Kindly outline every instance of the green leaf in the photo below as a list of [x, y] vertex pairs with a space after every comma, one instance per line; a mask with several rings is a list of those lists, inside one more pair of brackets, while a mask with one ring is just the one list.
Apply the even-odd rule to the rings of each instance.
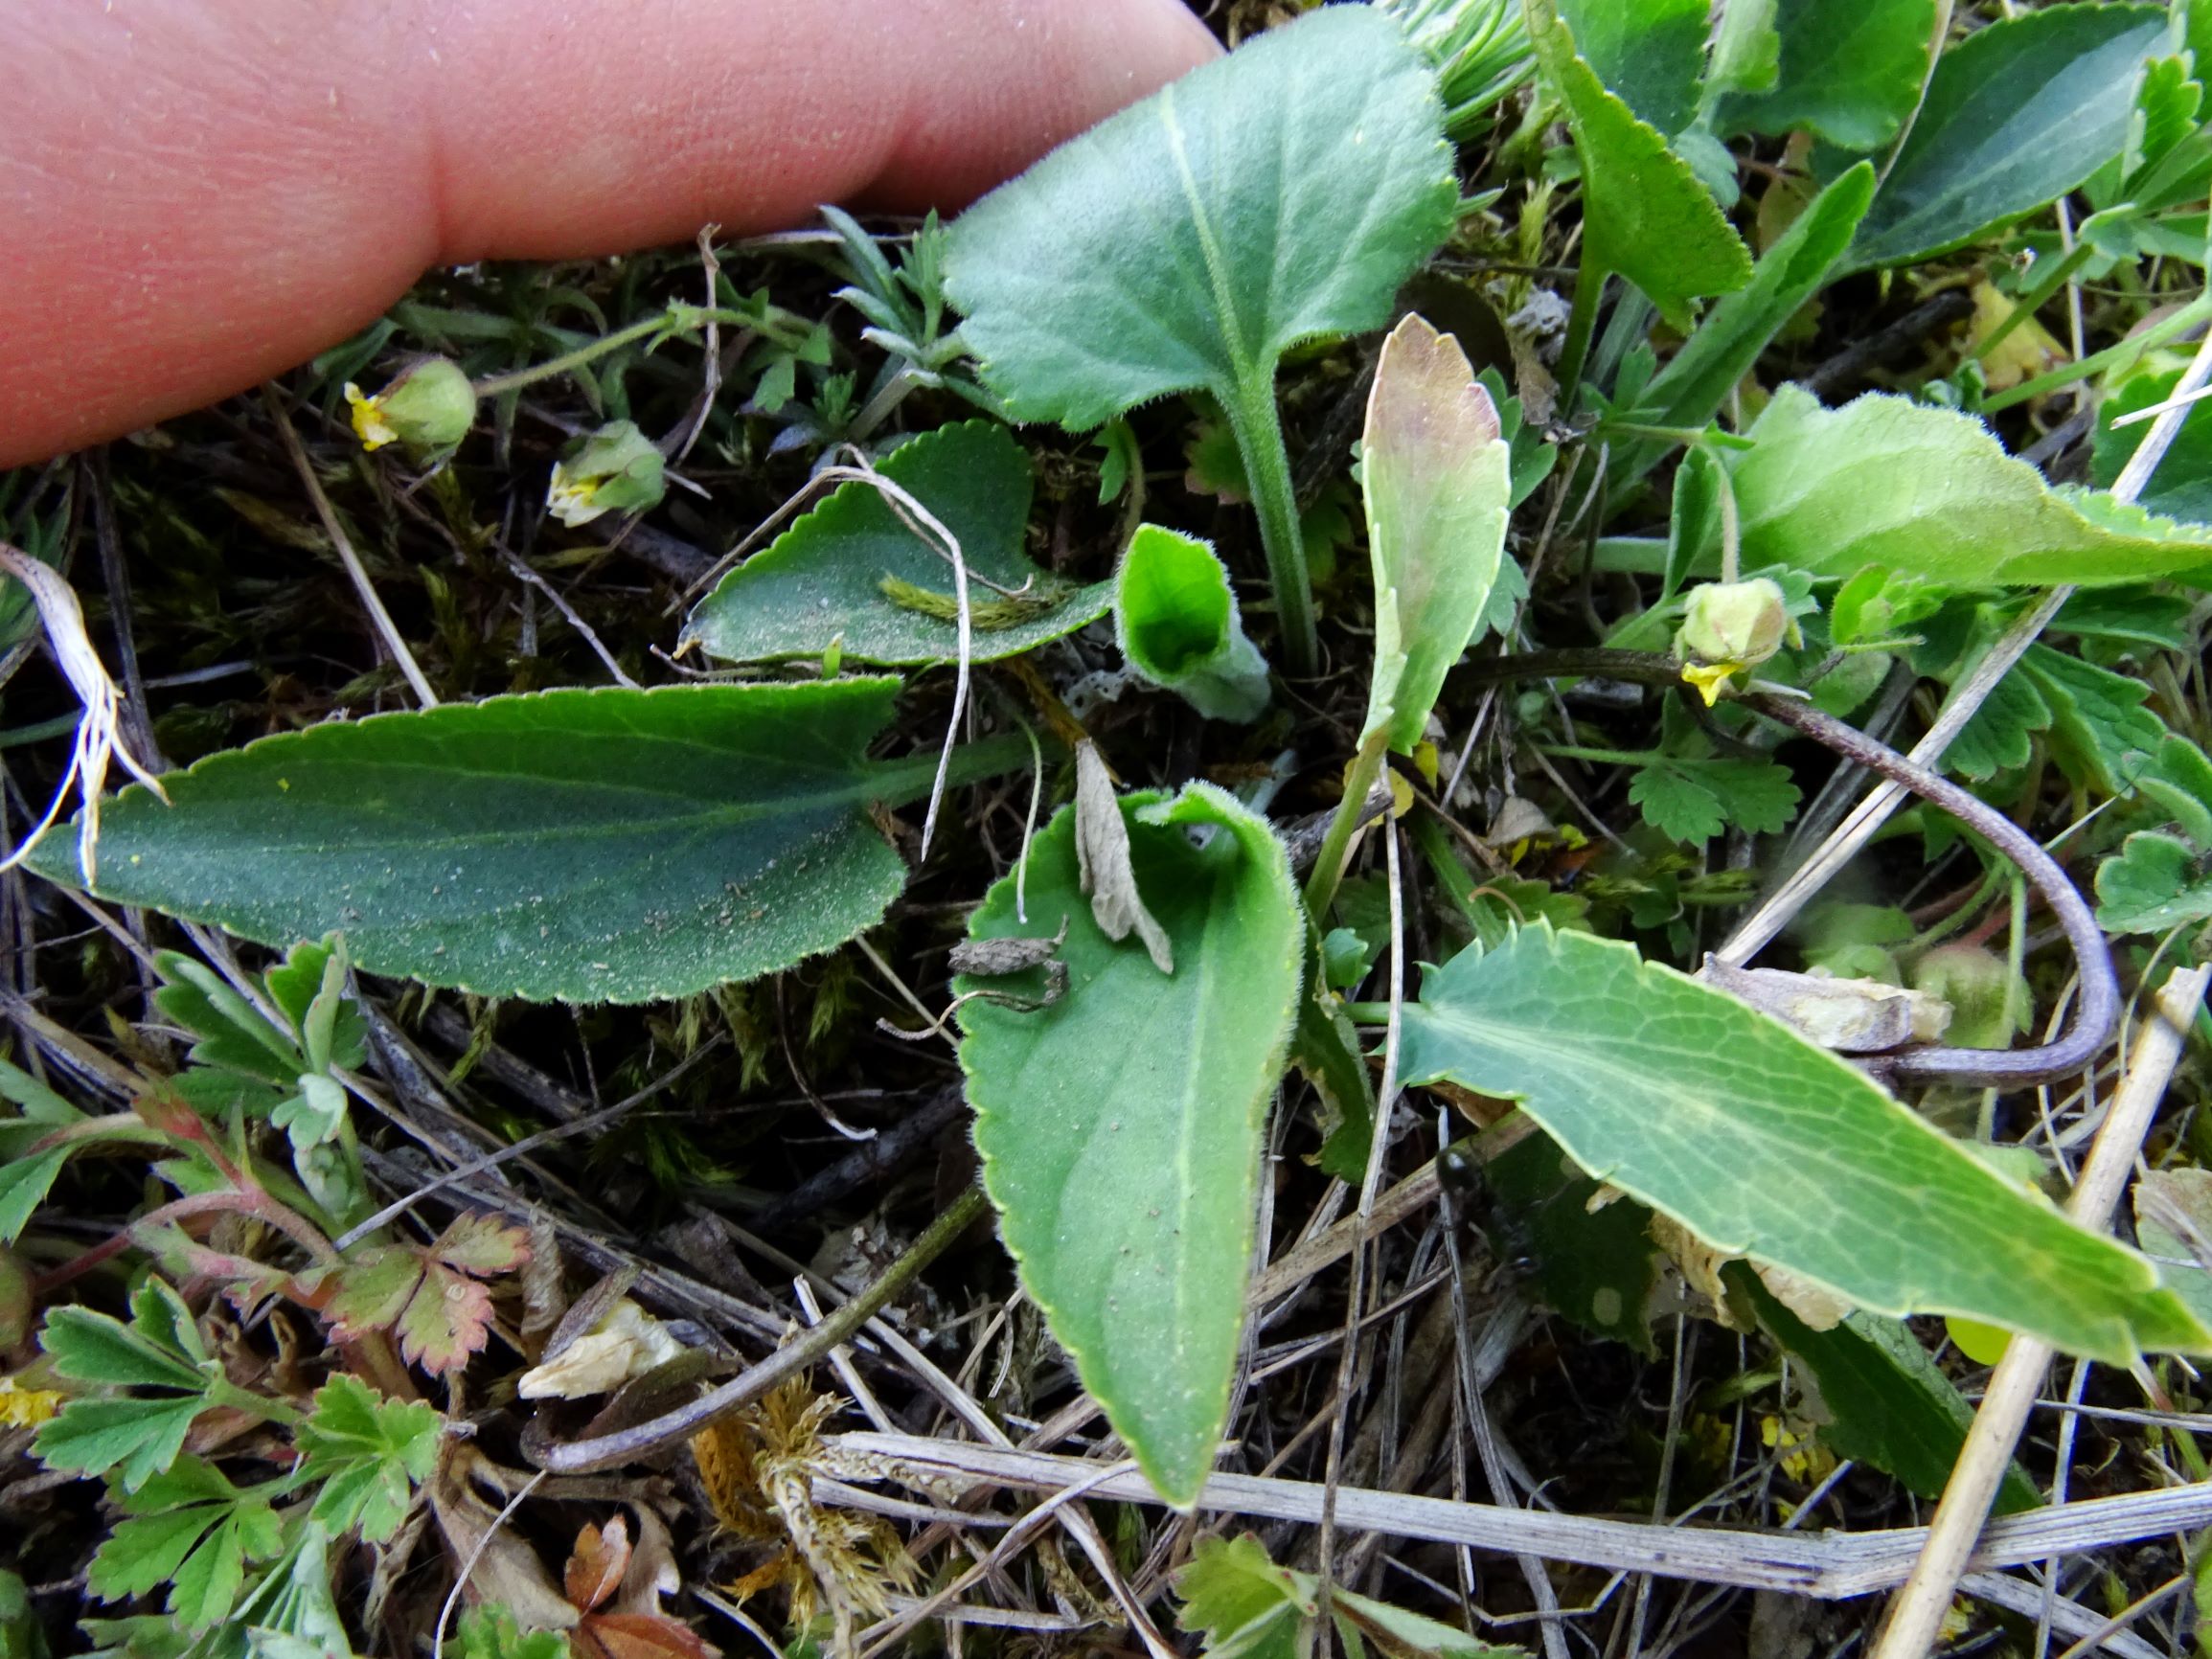
[[2088, 783], [2108, 796], [2126, 792], [2156, 763], [2170, 737], [2163, 723], [2145, 707], [2151, 689], [2141, 682], [2038, 644], [2023, 655], [2017, 670], [2032, 681], [2052, 712], [2053, 755], [2068, 777]]
[[1175, 692], [1206, 717], [1243, 722], [1257, 719], [1270, 697], [1266, 663], [1244, 632], [1226, 571], [1207, 542], [1147, 523], [1136, 530], [1124, 556], [1115, 585], [1114, 614], [1121, 647], [1130, 664], [1149, 682]]
[[1802, 127], [1848, 150], [1866, 152], [1888, 143], [1919, 100], [1936, 11], [1935, 0], [1778, 0], [1775, 22], [1780, 40], [1776, 83], [1768, 92], [1725, 97], [1715, 113], [1718, 130], [1781, 136]]
[[1871, 565], [1962, 591], [2014, 585], [2070, 583], [2103, 585], [2164, 576], [2212, 563], [2212, 546], [2148, 516], [2102, 522], [2084, 513], [2095, 501], [2055, 493], [2035, 467], [2007, 455], [1987, 426], [1973, 417], [1883, 394], [1867, 394], [1837, 409], [1825, 409], [1804, 389], [1787, 385], [1777, 392], [1750, 434], [1753, 445], [1729, 457], [1739, 512], [1744, 568], [1784, 564], [1825, 580], [1843, 580]]
[[1639, 769], [1630, 786], [1630, 799], [1640, 807], [1647, 823], [1673, 838], [1696, 843], [1709, 840], [1730, 823], [1752, 833], [1769, 833], [1783, 829], [1793, 815], [1801, 795], [1787, 767], [1776, 762], [1728, 759], [1687, 759], [1665, 756]]
[[1380, 733], [1394, 751], [1408, 754], [1421, 739], [1447, 673], [1465, 651], [1486, 610], [1502, 555], [1510, 489], [1509, 453], [1495, 410], [1456, 341], [1410, 312], [1384, 341], [1365, 411], [1362, 474], [1376, 604], [1375, 660], [1363, 741]]
[[2133, 1251], [2074, 1225], [1881, 1091], [1860, 1072], [1739, 1002], [1665, 966], [1641, 963], [1630, 945], [1544, 928], [1527, 929], [1487, 956], [1465, 951], [1431, 978], [1404, 1018], [1401, 1067], [1408, 1083], [1448, 1079], [1479, 1092], [1514, 1099], [1587, 1170], [1678, 1221], [1715, 1248], [1790, 1269], [1876, 1312], [1952, 1312], [2039, 1336], [2067, 1351], [2127, 1364], [2143, 1349], [2204, 1350], [2212, 1339]]
[[[2141, 506], [2162, 516], [2196, 523], [2212, 523], [2212, 399], [2189, 407], [2163, 460], [2146, 484], [2138, 499]], [[2115, 428], [2113, 420], [2164, 400], [2178, 388], [2183, 370], [2133, 375], [2097, 405], [2098, 423], [2091, 462], [2091, 476], [2101, 488], [2112, 486], [2151, 428], [2151, 420]]]
[[1639, 120], [1663, 134], [1675, 134], [1690, 125], [1698, 110], [1699, 76], [1704, 65], [1710, 12], [1709, 0], [1558, 0], [1561, 18], [1570, 29], [1579, 54], [1602, 81]]
[[1515, 1271], [1526, 1273], [1543, 1304], [1596, 1335], [1622, 1342], [1649, 1357], [1657, 1352], [1651, 1329], [1653, 1294], [1659, 1277], [1660, 1253], [1649, 1231], [1651, 1216], [1642, 1205], [1621, 1198], [1600, 1203], [1602, 1190], [1547, 1135], [1532, 1134], [1482, 1167], [1479, 1190], [1469, 1197], [1470, 1208], [1494, 1257]]
[[1960, 247], [2075, 189], [2124, 149], [2141, 66], [2167, 39], [2163, 7], [2111, 4], [2053, 6], [2023, 12], [1976, 31], [1940, 57], [1908, 136], [1890, 168], [1850, 255], [1852, 268], [1907, 264]]
[[[497, 995], [577, 1001], [639, 1001], [678, 996], [777, 970], [837, 944], [878, 919], [904, 883], [903, 864], [868, 818], [867, 805], [925, 793], [930, 763], [870, 763], [865, 748], [889, 716], [898, 680], [855, 677], [832, 682], [557, 691], [329, 724], [219, 754], [166, 778], [172, 807], [134, 785], [103, 808], [100, 896], [213, 923], [273, 945], [343, 929], [360, 968]], [[33, 867], [55, 880], [75, 881], [75, 836], [54, 836], [33, 853]]]
[[1317, 1120], [1324, 1143], [1311, 1160], [1325, 1172], [1355, 1185], [1361, 1179], [1371, 1148], [1375, 1098], [1373, 1085], [1356, 1030], [1319, 969], [1322, 943], [1311, 938], [1311, 928], [1288, 1057], [1289, 1064], [1313, 1086], [1318, 1102]]
[[2212, 918], [2212, 876], [2201, 870], [2198, 854], [2187, 843], [2160, 831], [2144, 831], [2128, 836], [2120, 854], [2105, 859], [2098, 867], [2094, 884], [2099, 902], [2096, 919], [2106, 931], [2117, 934], [2162, 934], [2176, 926]]
[[[1973, 1420], [1973, 1409], [1903, 1323], [1858, 1311], [1826, 1331], [1812, 1328], [1773, 1296], [1750, 1269], [1734, 1262], [1722, 1271], [1732, 1291], [1748, 1299], [1768, 1335], [1810, 1368], [1830, 1419], [1820, 1437], [1839, 1456], [1869, 1465], [1892, 1476], [1923, 1498], [1940, 1497]], [[2014, 1513], [2040, 1506], [2040, 1493], [2017, 1463], [2009, 1463], [1994, 1507], [1997, 1513]]]
[[1083, 134], [969, 209], [948, 230], [946, 291], [968, 315], [961, 332], [1012, 418], [1087, 429], [1156, 397], [1205, 388], [1232, 413], [1271, 385], [1276, 359], [1297, 341], [1378, 328], [1388, 321], [1396, 289], [1450, 231], [1457, 194], [1431, 75], [1394, 23], [1363, 7], [1335, 7], [1270, 31]]
[[[1314, 1651], [1321, 1608], [1318, 1576], [1275, 1565], [1257, 1537], [1246, 1533], [1233, 1539], [1200, 1537], [1190, 1562], [1175, 1575], [1174, 1588], [1184, 1603], [1177, 1616], [1178, 1628], [1203, 1633], [1201, 1651], [1209, 1659], [1305, 1659]], [[1486, 1644], [1450, 1625], [1336, 1586], [1332, 1587], [1329, 1609], [1347, 1654], [1359, 1655], [1368, 1642], [1390, 1659], [1525, 1659], [1525, 1650]]]
[[1559, 17], [1553, 0], [1526, 0], [1531, 38], [1546, 77], [1563, 102], [1576, 140], [1583, 176], [1584, 259], [1602, 271], [1619, 273], [1644, 292], [1673, 326], [1688, 328], [1691, 299], [1742, 288], [1752, 277], [1749, 255], [1695, 172], [1669, 149], [1663, 134], [1637, 118], [1576, 52], [1573, 35]]
[[[881, 490], [850, 481], [725, 578], [698, 605], [687, 623], [686, 637], [713, 655], [735, 662], [821, 656], [841, 640], [845, 657], [868, 663], [918, 666], [957, 657], [957, 599], [953, 570], [931, 542], [907, 526]], [[880, 463], [877, 469], [922, 503], [958, 539], [969, 577], [971, 660], [988, 661], [1014, 655], [1084, 625], [1104, 613], [1112, 596], [1109, 584], [1072, 585], [1033, 563], [1023, 551], [1033, 486], [1030, 458], [1003, 425], [970, 421], [939, 428], [908, 441]]]
[[2212, 1261], [2212, 1171], [2187, 1166], [2146, 1171], [2132, 1187], [2132, 1204], [2141, 1249], [2159, 1263], [2166, 1282], [2201, 1319], [2212, 1319], [2212, 1272], [2205, 1263]]
[[512, 1610], [496, 1602], [479, 1604], [464, 1611], [456, 1627], [458, 1659], [568, 1659], [569, 1648], [566, 1632], [548, 1629], [522, 1631]]
[[[1777, 334], [1822, 287], [1842, 256], [1873, 196], [1875, 175], [1870, 164], [1860, 163], [1828, 185], [1760, 259], [1746, 286], [1721, 299], [1637, 400], [1637, 416], [1651, 423], [1687, 431], [1706, 426]], [[1623, 459], [1633, 479], [1656, 461], [1663, 447], [1648, 443]]]
[[2030, 676], [2016, 668], [1999, 679], [1944, 753], [1944, 769], [1970, 781], [1984, 782], [2003, 772], [2026, 766], [2034, 754], [2034, 735], [2049, 730], [2053, 714]]
[[[1283, 849], [1264, 821], [1214, 786], [1195, 784], [1171, 800], [1145, 792], [1122, 800], [1137, 883], [1174, 947], [1174, 973], [1160, 973], [1135, 939], [1116, 945], [1100, 930], [1079, 887], [1073, 808], [1063, 809], [1031, 846], [1027, 884], [1030, 929], [1017, 928], [1013, 876], [998, 882], [969, 922], [973, 939], [1069, 929], [1060, 952], [1070, 986], [1060, 1001], [1027, 1011], [978, 998], [961, 1006], [962, 1055], [986, 1179], [1025, 1286], [1155, 1488], [1173, 1503], [1190, 1505], [1213, 1464], [1225, 1420], [1252, 1249], [1262, 1123], [1282, 1067], [1301, 975], [1307, 927]], [[956, 989], [1041, 990], [1016, 979], [958, 980]]]
[[200, 1395], [150, 1398], [99, 1398], [71, 1400], [39, 1430], [34, 1446], [48, 1469], [96, 1475], [112, 1472], [127, 1491], [173, 1463], [194, 1420], [207, 1404]]
[[336, 1535], [356, 1530], [365, 1540], [377, 1543], [390, 1537], [406, 1514], [412, 1488], [428, 1480], [435, 1461], [444, 1420], [428, 1403], [387, 1400], [355, 1377], [341, 1375], [316, 1392], [313, 1413], [296, 1434], [303, 1478], [324, 1482], [312, 1505], [314, 1518]]
[[155, 1386], [197, 1392], [206, 1384], [202, 1366], [208, 1357], [188, 1310], [174, 1292], [157, 1280], [148, 1280], [134, 1298], [132, 1322], [127, 1326], [108, 1315], [76, 1306], [57, 1307], [48, 1314], [40, 1343], [59, 1375], [73, 1381], [110, 1386]]
[[73, 1148], [65, 1144], [30, 1156], [19, 1156], [0, 1164], [0, 1245], [13, 1244], [40, 1203], [44, 1201]]

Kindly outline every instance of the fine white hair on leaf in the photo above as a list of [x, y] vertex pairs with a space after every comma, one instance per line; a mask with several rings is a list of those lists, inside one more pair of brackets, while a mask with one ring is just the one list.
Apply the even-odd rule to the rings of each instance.
[[87, 886], [96, 880], [101, 799], [112, 757], [166, 804], [169, 799], [162, 784], [129, 750], [121, 733], [121, 695], [89, 639], [81, 608], [72, 588], [53, 568], [6, 543], [0, 543], [0, 570], [22, 583], [35, 603], [53, 658], [69, 682], [83, 710], [67, 769], [42, 819], [0, 866], [0, 871], [14, 867], [33, 849], [58, 818], [73, 784], [79, 785], [83, 805], [79, 839], [79, 864]]

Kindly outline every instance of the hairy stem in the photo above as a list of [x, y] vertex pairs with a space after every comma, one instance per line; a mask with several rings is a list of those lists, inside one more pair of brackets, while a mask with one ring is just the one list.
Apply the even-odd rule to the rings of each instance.
[[1258, 518], [1281, 629], [1287, 672], [1305, 679], [1318, 672], [1318, 648], [1311, 596], [1292, 481], [1270, 375], [1256, 379], [1223, 403], [1243, 465]]

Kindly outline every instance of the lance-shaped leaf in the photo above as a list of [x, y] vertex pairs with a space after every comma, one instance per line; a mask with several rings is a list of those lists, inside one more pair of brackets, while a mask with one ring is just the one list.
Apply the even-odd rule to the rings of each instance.
[[[878, 920], [906, 878], [902, 861], [869, 819], [868, 806], [924, 795], [935, 760], [871, 763], [866, 745], [889, 717], [900, 681], [879, 677], [785, 685], [565, 690], [328, 724], [218, 754], [165, 779], [173, 806], [133, 786], [105, 807], [99, 896], [203, 921], [272, 946], [341, 931], [359, 968], [494, 995], [581, 1001], [636, 1001], [677, 996], [776, 970], [836, 945]], [[30, 860], [42, 875], [76, 885], [75, 837], [53, 834]]]
[[1117, 579], [1115, 615], [1120, 644], [1131, 666], [1150, 682], [1174, 691], [1206, 717], [1249, 723], [1265, 710], [1269, 698], [1266, 664], [1245, 634], [1226, 571], [1208, 543], [1148, 523], [1139, 527], [1126, 551]]
[[[774, 543], [731, 572], [696, 607], [687, 625], [686, 637], [718, 658], [743, 662], [824, 655], [836, 646], [848, 659], [877, 664], [914, 665], [951, 660], [958, 654], [955, 572], [936, 545], [903, 521], [892, 503], [874, 486], [851, 481], [789, 527]], [[1030, 459], [1005, 427], [994, 422], [969, 421], [932, 430], [909, 441], [882, 461], [877, 469], [918, 500], [957, 538], [968, 573], [972, 661], [1003, 659], [1072, 631], [1100, 617], [1112, 598], [1110, 583], [1072, 584], [1035, 565], [1023, 551], [1033, 486]]]
[[1405, 754], [1419, 741], [1448, 670], [1466, 649], [1485, 611], [1501, 559], [1511, 485], [1509, 456], [1495, 410], [1456, 341], [1410, 312], [1388, 336], [1380, 354], [1366, 410], [1362, 477], [1376, 600], [1376, 656], [1364, 736], [1385, 731], [1390, 748]]
[[[1694, 431], [1708, 423], [1773, 339], [1829, 280], [1873, 198], [1875, 180], [1872, 165], [1860, 162], [1826, 187], [1760, 259], [1748, 285], [1719, 300], [1636, 402], [1643, 423]], [[1631, 439], [1613, 463], [1624, 482], [1638, 477], [1659, 459], [1668, 445]]]
[[1750, 433], [1755, 444], [1729, 457], [1745, 568], [1785, 565], [1826, 579], [1846, 579], [1870, 566], [1961, 590], [2059, 582], [2104, 586], [2212, 565], [2212, 530], [2173, 524], [2093, 494], [2062, 495], [2032, 466], [2009, 456], [1979, 419], [1893, 396], [1871, 393], [1832, 410], [1800, 387], [1780, 389]]
[[2030, 11], [1980, 29], [1941, 57], [1906, 140], [1891, 166], [1849, 258], [1853, 268], [1911, 263], [1964, 244], [2068, 193], [2123, 151], [2142, 64], [2168, 39], [2164, 7], [2112, 4], [2055, 6]]
[[1213, 1464], [1225, 1420], [1253, 1243], [1263, 1117], [1282, 1068], [1300, 976], [1305, 924], [1283, 848], [1264, 821], [1212, 785], [1193, 784], [1172, 799], [1143, 792], [1123, 799], [1136, 880], [1173, 946], [1174, 973], [1162, 974], [1134, 938], [1116, 944], [1100, 930], [1079, 887], [1073, 809], [1063, 809], [1030, 848], [1026, 929], [1016, 921], [1014, 878], [1000, 880], [970, 920], [970, 937], [1050, 936], [1065, 923], [1066, 994], [1039, 1009], [1043, 974], [957, 982], [957, 989], [1026, 992], [1029, 1008], [977, 998], [961, 1005], [962, 1056], [986, 1180], [1026, 1287], [1150, 1479], [1170, 1502], [1190, 1505]]
[[2038, 1336], [2070, 1352], [2124, 1365], [2144, 1350], [2212, 1351], [2212, 1335], [2159, 1281], [2153, 1263], [2115, 1241], [2074, 1225], [2039, 1195], [2012, 1182], [1841, 1060], [1723, 993], [1638, 957], [1630, 945], [1538, 926], [1484, 956], [1464, 952], [1429, 980], [1404, 1017], [1402, 1069], [1409, 1083], [1447, 1079], [1482, 1093], [1515, 1099], [1585, 1170], [1677, 1220], [1713, 1247], [1790, 1270], [1879, 1313], [1949, 1312]]
[[1672, 324], [1687, 327], [1690, 300], [1741, 288], [1751, 277], [1750, 257], [1704, 186], [1656, 129], [1642, 122], [1577, 53], [1574, 40], [1552, 0], [1525, 0], [1531, 38], [1544, 74], [1565, 106], [1581, 167], [1585, 226], [1582, 257], [1603, 271], [1618, 272], [1645, 293]]

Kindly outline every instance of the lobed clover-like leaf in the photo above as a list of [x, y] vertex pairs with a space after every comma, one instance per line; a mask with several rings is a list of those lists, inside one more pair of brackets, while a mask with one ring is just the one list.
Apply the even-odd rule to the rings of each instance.
[[2212, 1334], [2160, 1284], [2153, 1263], [2112, 1239], [2080, 1228], [1881, 1090], [1861, 1073], [1735, 999], [1662, 966], [1643, 963], [1630, 944], [1539, 927], [1523, 929], [1485, 956], [1465, 951], [1425, 982], [1421, 1002], [1405, 1011], [1401, 1066], [1408, 1083], [1447, 1079], [1486, 1094], [1514, 1099], [1585, 1170], [1676, 1220], [1714, 1248], [1790, 1270], [1876, 1312], [1950, 1312], [2035, 1335], [2067, 1351], [2125, 1365], [2144, 1350], [2212, 1351]]
[[1024, 1284], [1151, 1481], [1171, 1503], [1191, 1505], [1212, 1466], [1225, 1423], [1252, 1252], [1262, 1124], [1284, 1060], [1303, 963], [1306, 926], [1284, 850], [1266, 824], [1220, 789], [1196, 783], [1172, 799], [1142, 793], [1121, 800], [1136, 883], [1173, 947], [1174, 972], [1162, 972], [1136, 938], [1116, 943], [1100, 929], [1079, 886], [1074, 808], [1063, 809], [1030, 845], [1026, 928], [1017, 920], [1014, 876], [999, 881], [970, 920], [970, 938], [1050, 937], [1064, 923], [1065, 995], [1038, 1008], [1043, 975], [956, 981], [958, 991], [1015, 992], [1029, 1007], [974, 997], [960, 1006], [961, 1054], [987, 1185]]

